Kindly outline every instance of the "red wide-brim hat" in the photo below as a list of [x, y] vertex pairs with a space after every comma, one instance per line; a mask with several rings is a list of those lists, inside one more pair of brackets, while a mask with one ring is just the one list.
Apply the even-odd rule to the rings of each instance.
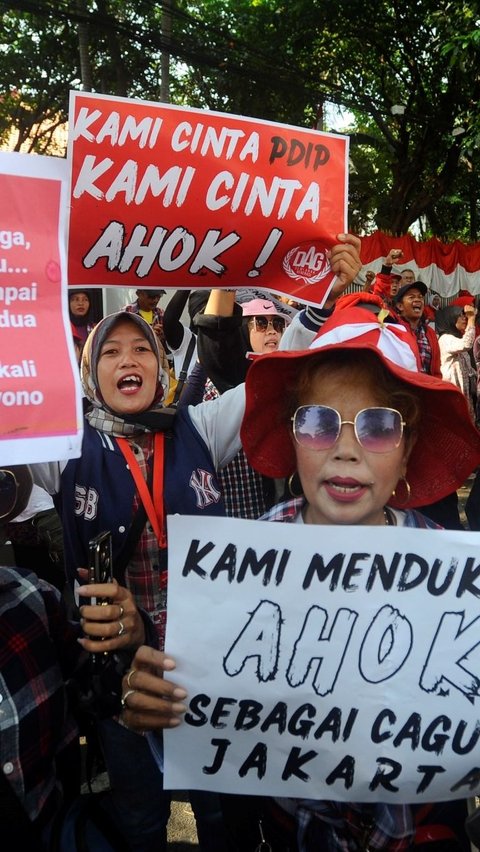
[[251, 466], [268, 477], [281, 478], [290, 476], [297, 468], [291, 424], [285, 404], [286, 391], [294, 389], [299, 370], [305, 362], [331, 352], [352, 350], [352, 361], [357, 350], [371, 351], [389, 372], [417, 392], [420, 399], [421, 413], [416, 442], [409, 457], [406, 475], [411, 491], [408, 503], [391, 498], [390, 505], [405, 508], [427, 505], [441, 499], [459, 488], [480, 463], [480, 433], [472, 422], [464, 395], [455, 385], [419, 371], [415, 339], [410, 331], [400, 324], [382, 321], [378, 315], [363, 307], [357, 306], [334, 311], [308, 349], [296, 351], [280, 351], [258, 356], [248, 370], [246, 381], [246, 409], [241, 428], [242, 443]]

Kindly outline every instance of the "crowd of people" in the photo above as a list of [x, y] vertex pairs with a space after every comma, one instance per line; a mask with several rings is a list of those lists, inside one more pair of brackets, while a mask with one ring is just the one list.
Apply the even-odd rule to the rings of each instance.
[[[55, 708], [65, 721], [71, 715], [61, 686], [87, 664], [85, 652], [112, 651], [113, 672], [106, 671], [108, 697], [115, 697], [109, 713], [100, 706], [96, 725], [110, 785], [106, 806], [132, 852], [166, 851], [171, 800], [147, 733], [180, 726], [189, 699], [182, 684], [161, 677], [176, 666], [165, 643], [168, 591], [167, 514], [228, 516], [299, 524], [462, 529], [456, 492], [480, 466], [476, 362], [480, 357], [474, 299], [442, 308], [411, 269], [393, 272], [402, 255], [392, 248], [377, 276], [366, 274], [364, 289], [354, 288], [362, 272], [359, 238], [343, 233], [329, 255], [336, 279], [323, 307], [294, 304], [267, 291], [180, 290], [160, 309], [161, 290], [137, 290], [135, 302], [94, 322], [87, 291], [70, 291], [69, 308], [84, 397], [85, 425], [80, 458], [31, 465], [26, 476], [32, 478], [21, 502], [18, 489], [1, 515], [5, 538], [38, 492], [53, 502], [46, 509], [63, 535], [56, 590], [35, 576], [35, 558], [1, 576], [4, 595], [28, 585], [32, 611], [46, 607], [45, 631], [53, 618], [62, 648], [54, 639], [47, 665], [55, 670], [48, 694], [59, 691], [65, 704]], [[201, 852], [247, 852], [258, 847], [283, 852], [386, 850], [396, 852], [419, 845], [417, 806], [263, 799], [192, 791], [190, 795]], [[34, 766], [35, 782], [25, 783], [35, 757], [17, 753], [10, 776], [4, 770], [0, 804], [5, 815], [14, 794], [18, 823], [36, 832], [39, 850], [48, 850], [48, 829], [61, 796], [60, 769], [65, 744], [75, 741], [75, 720], [66, 729], [52, 718], [57, 736], [48, 745], [49, 774]], [[85, 586], [90, 540], [106, 529], [111, 532], [114, 574], [106, 587]], [[468, 848], [465, 801], [432, 805], [432, 825], [448, 826], [452, 839], [445, 852]], [[72, 591], [80, 585], [80, 595], [101, 595], [110, 601], [104, 608], [85, 604], [75, 614]], [[11, 729], [17, 724], [21, 688], [11, 686]], [[480, 529], [480, 514], [472, 489], [469, 528]], [[41, 737], [40, 695], [31, 695], [32, 712], [40, 718], [31, 736]], [[4, 471], [5, 496], [16, 471]], [[64, 665], [72, 635], [77, 653]], [[0, 633], [5, 633], [3, 607], [0, 611]], [[36, 653], [31, 646], [18, 654]]]
[[[475, 296], [463, 290], [457, 297], [443, 305], [438, 293], [429, 290], [424, 282], [417, 280], [413, 270], [405, 267], [400, 274], [393, 271], [394, 263], [401, 262], [402, 250], [392, 249], [384, 259], [380, 273], [365, 277], [366, 291], [377, 294], [407, 328], [415, 335], [421, 362], [422, 371], [453, 383], [461, 390], [466, 399], [471, 419], [480, 427], [480, 400], [476, 389], [480, 384], [480, 377], [474, 353], [480, 351], [480, 341], [475, 344], [480, 332], [476, 317], [478, 312]], [[423, 507], [424, 513], [444, 527], [451, 529], [463, 529], [457, 494], [455, 490], [441, 500]], [[475, 480], [468, 485], [470, 490], [465, 507], [466, 527], [474, 531], [480, 530], [480, 483], [475, 472]]]

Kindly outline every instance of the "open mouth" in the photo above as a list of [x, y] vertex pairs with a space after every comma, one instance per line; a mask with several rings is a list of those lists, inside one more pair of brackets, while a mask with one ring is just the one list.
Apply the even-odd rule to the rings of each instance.
[[140, 389], [143, 383], [143, 382], [140, 376], [133, 374], [122, 377], [117, 384], [118, 389], [123, 393], [134, 393]]

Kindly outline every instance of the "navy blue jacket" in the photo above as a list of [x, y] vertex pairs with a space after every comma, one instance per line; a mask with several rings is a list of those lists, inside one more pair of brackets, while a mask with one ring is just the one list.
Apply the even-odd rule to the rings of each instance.
[[[80, 458], [70, 460], [62, 473], [59, 511], [63, 520], [66, 569], [71, 582], [75, 578], [77, 567], [88, 565], [88, 541], [103, 530], [111, 530], [114, 561], [124, 547], [133, 518], [132, 510], [135, 491], [135, 484], [124, 457], [114, 437], [93, 428], [86, 422]], [[165, 455], [164, 496], [165, 514], [206, 515], [225, 516], [225, 507], [210, 454], [206, 444], [192, 423], [186, 408], [177, 412], [173, 431], [165, 433]]]

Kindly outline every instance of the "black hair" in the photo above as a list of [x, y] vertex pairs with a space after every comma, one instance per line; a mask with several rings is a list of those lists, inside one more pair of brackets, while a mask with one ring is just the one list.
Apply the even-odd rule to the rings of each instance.
[[77, 288], [73, 289], [69, 288], [68, 291], [68, 298], [69, 300], [73, 297], [77, 295], [82, 294], [86, 295], [90, 302], [91, 300], [90, 294], [87, 289]]
[[464, 312], [463, 307], [458, 305], [449, 305], [437, 311], [435, 319], [435, 328], [436, 332], [439, 337], [443, 334], [450, 334], [456, 337], [461, 338], [463, 335], [461, 331], [455, 326], [458, 319]]
[[[90, 294], [87, 289], [79, 288], [68, 290], [68, 295], [69, 315], [70, 321], [75, 327], [88, 326], [92, 321], [91, 313], [92, 311], [92, 299]], [[73, 297], [80, 294], [83, 294], [87, 297], [89, 304], [88, 310], [84, 316], [79, 316], [72, 313], [70, 305], [70, 302]]]

